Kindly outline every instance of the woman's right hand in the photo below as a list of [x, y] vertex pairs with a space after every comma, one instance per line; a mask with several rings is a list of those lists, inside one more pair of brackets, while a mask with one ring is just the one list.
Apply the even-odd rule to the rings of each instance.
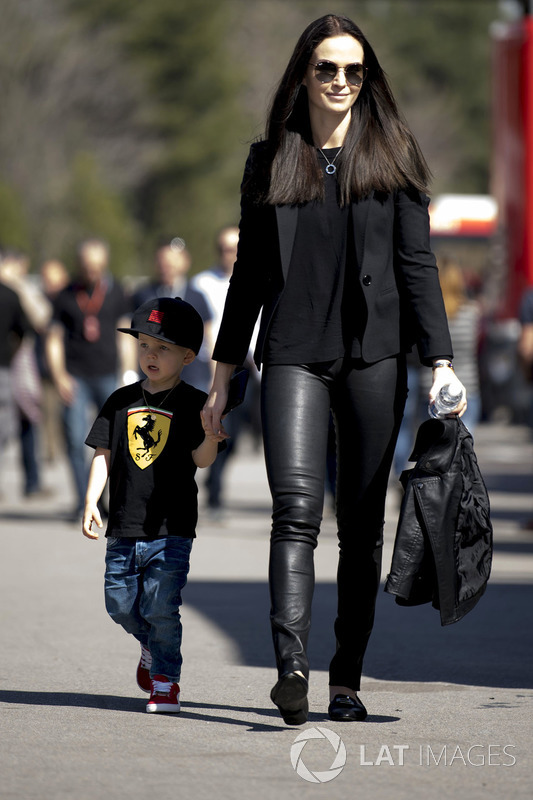
[[229, 438], [222, 424], [223, 412], [227, 402], [228, 396], [229, 382], [234, 370], [234, 365], [217, 362], [213, 383], [207, 399], [203, 409], [203, 420], [205, 428], [214, 436], [221, 436], [224, 438]]

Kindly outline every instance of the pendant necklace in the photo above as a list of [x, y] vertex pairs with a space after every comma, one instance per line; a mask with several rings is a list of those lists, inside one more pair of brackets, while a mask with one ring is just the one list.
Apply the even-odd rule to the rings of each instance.
[[[150, 412], [151, 419], [154, 421], [157, 419], [154, 409], [148, 402], [145, 395], [144, 388], [141, 383], [141, 388], [143, 397], [145, 404]], [[176, 387], [180, 381], [178, 380], [167, 393], [161, 402], [154, 408], [160, 409], [163, 404], [167, 399], [171, 393]]]
[[342, 149], [342, 145], [334, 157], [332, 161], [329, 160], [321, 148], [317, 148], [327, 162], [327, 166], [325, 167], [325, 171], [328, 175], [332, 175], [336, 173], [337, 169], [334, 162], [335, 162]]

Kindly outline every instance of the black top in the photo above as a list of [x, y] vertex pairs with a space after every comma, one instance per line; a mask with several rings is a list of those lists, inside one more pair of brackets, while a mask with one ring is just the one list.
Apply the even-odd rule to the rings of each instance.
[[[270, 364], [313, 363], [334, 360], [349, 351], [355, 358], [361, 355], [359, 335], [363, 328], [363, 305], [357, 275], [347, 274], [346, 263], [355, 264], [351, 206], [339, 207], [336, 176], [327, 174], [324, 169], [325, 200], [308, 203], [299, 208], [297, 230], [285, 287], [272, 321], [264, 353], [264, 362]], [[330, 163], [341, 148], [324, 150]], [[322, 154], [318, 153], [320, 166], [325, 169], [328, 163]]]
[[[73, 283], [60, 292], [54, 304], [54, 319], [63, 325], [65, 332], [65, 355], [67, 371], [74, 376], [84, 378], [115, 374], [118, 367], [118, 353], [116, 339], [117, 335], [116, 330], [119, 319], [131, 312], [131, 307], [121, 287], [109, 277], [105, 285], [105, 293], [101, 302], [96, 303], [92, 313], [90, 301], [94, 294], [94, 290], [87, 289], [79, 284]], [[92, 339], [88, 339], [85, 324], [86, 316], [97, 317], [97, 331], [92, 327]]]
[[[200, 414], [206, 398], [205, 393], [181, 381], [165, 400], [166, 391], [153, 394], [144, 391], [150, 408], [145, 404], [140, 382], [119, 389], [109, 397], [99, 414], [86, 440], [87, 445], [111, 450], [111, 459], [109, 481], [109, 518], [106, 536], [121, 537], [159, 537], [168, 535], [194, 538], [197, 519], [197, 486], [194, 478], [196, 469], [191, 453], [205, 439]], [[157, 407], [164, 401], [164, 408]]]
[[5, 368], [9, 367], [11, 361], [17, 345], [25, 333], [32, 329], [24, 313], [18, 296], [15, 291], [4, 284], [0, 282], [0, 367]]
[[[410, 186], [389, 192], [373, 192], [350, 203], [355, 247], [353, 266], [348, 277], [359, 282], [360, 294], [364, 299], [364, 320], [359, 337], [362, 361], [370, 364], [406, 351], [416, 342], [421, 363], [431, 365], [431, 360], [451, 353], [452, 349], [435, 259], [430, 247], [428, 206], [430, 197]], [[300, 207], [287, 205], [276, 206], [257, 201], [247, 188], [269, 170], [271, 162], [271, 148], [268, 142], [252, 143], [244, 174], [238, 252], [227, 294], [222, 321], [213, 354], [214, 360], [230, 364], [244, 364], [259, 313], [261, 317], [254, 354], [256, 365], [261, 364], [273, 317], [283, 295], [295, 239]], [[347, 297], [345, 314], [353, 306]]]

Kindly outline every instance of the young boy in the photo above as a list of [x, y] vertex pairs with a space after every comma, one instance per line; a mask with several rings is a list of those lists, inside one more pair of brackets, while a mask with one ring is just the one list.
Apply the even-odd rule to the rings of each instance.
[[146, 379], [117, 390], [107, 399], [85, 442], [95, 449], [86, 495], [82, 534], [96, 540], [99, 535], [92, 525], [103, 527], [97, 504], [109, 476], [110, 481], [105, 580], [105, 606], [111, 617], [138, 640], [141, 646], [141, 657], [137, 670], [139, 688], [151, 694], [146, 712], [179, 712], [182, 630], [179, 607], [189, 568], [189, 558], [197, 520], [197, 488], [194, 477], [197, 467], [209, 467], [213, 462], [225, 433], [215, 436], [206, 433], [201, 412], [206, 395], [180, 379], [183, 367], [193, 361], [203, 341], [203, 322], [195, 309], [180, 298], [161, 298], [147, 301], [135, 311], [130, 328], [118, 329], [138, 338], [139, 364]]

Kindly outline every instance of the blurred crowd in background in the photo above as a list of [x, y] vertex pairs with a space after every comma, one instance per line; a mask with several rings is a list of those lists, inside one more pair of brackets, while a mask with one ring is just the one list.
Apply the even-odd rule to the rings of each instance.
[[[80, 519], [87, 481], [90, 453], [84, 442], [97, 411], [115, 388], [142, 378], [138, 371], [136, 340], [116, 332], [117, 327], [130, 325], [132, 311], [151, 297], [182, 296], [198, 310], [204, 322], [204, 344], [196, 360], [183, 372], [183, 379], [207, 392], [213, 372], [212, 352], [237, 251], [238, 227], [231, 225], [220, 229], [213, 244], [213, 260], [210, 267], [191, 274], [192, 256], [181, 237], [163, 237], [155, 247], [150, 273], [141, 278], [120, 281], [113, 273], [113, 255], [107, 242], [94, 237], [79, 242], [72, 275], [60, 260], [46, 259], [36, 271], [23, 251], [5, 250], [0, 259], [0, 450], [3, 454], [11, 442], [16, 464], [11, 465], [3, 458], [1, 469], [17, 469], [20, 474], [20, 497], [30, 500], [55, 495], [59, 514], [73, 521]], [[533, 290], [524, 293], [518, 335], [508, 343], [500, 359], [497, 346], [490, 339], [490, 322], [484, 305], [483, 288], [461, 264], [441, 256], [439, 273], [455, 351], [454, 367], [468, 390], [468, 409], [463, 420], [474, 436], [479, 422], [531, 423], [533, 375]], [[242, 433], [249, 437], [255, 449], [260, 449], [259, 375], [249, 356], [250, 382], [245, 403], [229, 415], [225, 423], [231, 437], [229, 446], [209, 470], [205, 482], [205, 511], [214, 522], [224, 518], [225, 466], [237, 451]], [[393, 473], [397, 476], [406, 468], [418, 425], [427, 418], [427, 399], [431, 376], [414, 353], [408, 356], [409, 396], [396, 453]], [[47, 481], [47, 467], [63, 459], [69, 465], [75, 504], [65, 507], [65, 491]], [[328, 489], [334, 494], [334, 437], [332, 437]]]
[[[0, 263], [0, 452], [5, 453], [10, 442], [14, 442], [20, 477], [20, 496], [30, 501], [56, 494], [60, 511], [74, 522], [81, 517], [87, 482], [90, 454], [84, 442], [93, 419], [108, 396], [120, 386], [143, 378], [138, 369], [136, 340], [116, 332], [117, 327], [129, 327], [133, 310], [152, 297], [182, 297], [195, 307], [204, 321], [204, 343], [196, 360], [184, 370], [183, 379], [206, 392], [210, 387], [212, 372], [211, 352], [220, 322], [227, 288], [237, 253], [238, 227], [230, 225], [217, 232], [212, 266], [191, 276], [192, 257], [181, 237], [164, 237], [156, 244], [151, 274], [133, 281], [119, 280], [113, 275], [112, 256], [108, 243], [100, 238], [86, 238], [77, 246], [75, 271], [71, 275], [62, 261], [51, 259], [41, 263], [37, 274], [23, 252], [12, 250], [2, 253]], [[247, 428], [255, 447], [259, 443], [258, 374], [254, 367], [245, 404], [230, 415], [226, 424], [231, 437], [228, 447], [209, 470], [206, 481], [207, 512], [216, 520], [222, 515], [224, 469], [236, 448], [242, 428]], [[68, 461], [76, 503], [70, 508], [63, 508], [61, 487], [51, 486], [47, 478], [47, 467], [62, 458]], [[12, 467], [3, 460], [3, 470]]]

